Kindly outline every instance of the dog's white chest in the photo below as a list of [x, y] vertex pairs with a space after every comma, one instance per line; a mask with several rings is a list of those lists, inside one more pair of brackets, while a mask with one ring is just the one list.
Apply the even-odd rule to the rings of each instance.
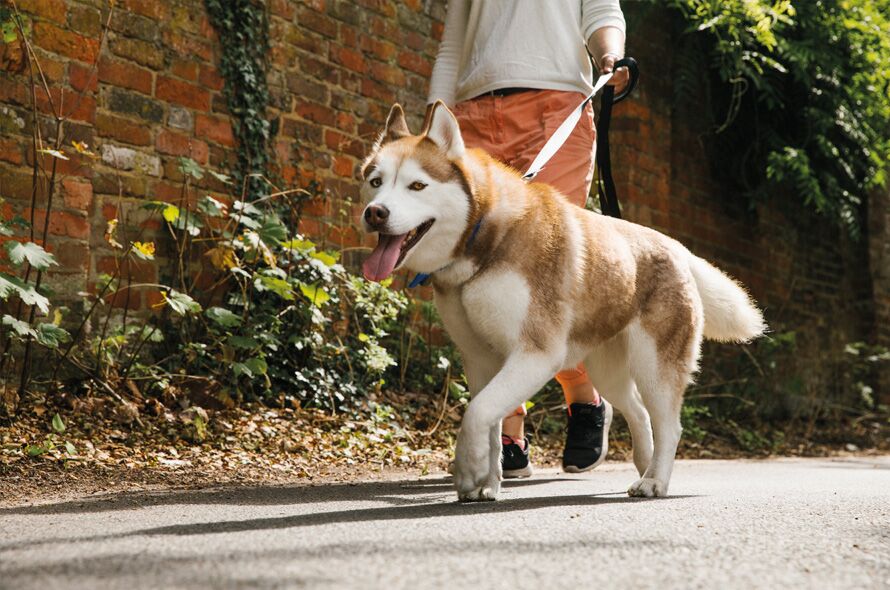
[[506, 356], [519, 345], [523, 328], [529, 310], [530, 290], [526, 281], [520, 274], [507, 270], [502, 271], [490, 271], [474, 279], [463, 287], [458, 305], [452, 305], [452, 310], [464, 316], [464, 322], [455, 322], [467, 325], [476, 336], [501, 355]]

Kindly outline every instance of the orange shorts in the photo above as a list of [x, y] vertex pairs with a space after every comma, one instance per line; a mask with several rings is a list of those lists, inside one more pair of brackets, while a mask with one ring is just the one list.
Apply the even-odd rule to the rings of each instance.
[[[551, 90], [529, 90], [503, 96], [484, 95], [456, 104], [453, 111], [459, 122], [465, 144], [472, 148], [480, 148], [524, 174], [549, 137], [585, 97], [582, 93]], [[588, 104], [578, 124], [566, 142], [536, 177], [535, 181], [552, 185], [580, 207], [585, 205], [593, 177], [596, 135], [592, 106]]]

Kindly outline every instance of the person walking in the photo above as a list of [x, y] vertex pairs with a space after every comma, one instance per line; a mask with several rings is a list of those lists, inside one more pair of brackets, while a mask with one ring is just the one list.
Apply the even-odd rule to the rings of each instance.
[[[456, 115], [466, 147], [480, 148], [521, 172], [526, 170], [552, 133], [593, 89], [595, 67], [598, 73], [612, 72], [615, 62], [624, 57], [625, 19], [617, 0], [449, 0], [443, 36], [432, 73], [428, 104], [442, 100]], [[568, 425], [562, 463], [565, 471], [576, 472], [591, 470], [605, 460], [612, 409], [593, 386], [582, 364], [575, 369], [562, 371], [555, 376], [564, 393], [568, 410]], [[588, 103], [580, 121], [566, 142], [535, 178], [535, 182], [551, 184], [578, 206], [585, 207], [593, 178], [596, 134], [592, 106]], [[502, 420], [502, 464], [505, 478], [530, 476], [529, 439], [524, 434], [525, 407], [521, 406]], [[609, 82], [620, 93], [630, 78], [625, 68], [618, 69]]]

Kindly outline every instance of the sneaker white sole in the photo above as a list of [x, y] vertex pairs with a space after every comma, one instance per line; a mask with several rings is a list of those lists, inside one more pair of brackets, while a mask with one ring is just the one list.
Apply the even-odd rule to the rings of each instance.
[[504, 479], [508, 479], [525, 478], [530, 477], [533, 473], [533, 469], [530, 463], [528, 465], [522, 468], [518, 469], [508, 470], [504, 470], [502, 475]]
[[606, 405], [605, 420], [603, 432], [602, 452], [598, 460], [594, 463], [586, 467], [582, 468], [573, 465], [563, 467], [563, 471], [567, 473], [580, 473], [589, 471], [594, 469], [604, 462], [608, 453], [608, 446], [609, 432], [613, 416], [613, 407], [603, 397], [602, 402]]

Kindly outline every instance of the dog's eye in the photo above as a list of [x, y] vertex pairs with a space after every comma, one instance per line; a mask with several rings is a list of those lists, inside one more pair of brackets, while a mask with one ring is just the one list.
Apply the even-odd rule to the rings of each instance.
[[419, 181], [414, 181], [408, 187], [410, 190], [417, 191], [423, 190], [428, 185]]
[[379, 177], [374, 177], [369, 181], [370, 185], [374, 188], [379, 188], [382, 184], [382, 179]]

